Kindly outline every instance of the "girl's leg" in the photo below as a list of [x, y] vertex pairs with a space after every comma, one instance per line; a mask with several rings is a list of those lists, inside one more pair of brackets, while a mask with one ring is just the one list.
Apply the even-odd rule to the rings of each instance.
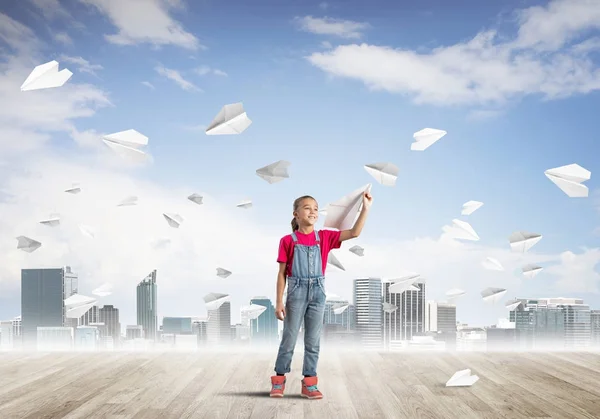
[[314, 283], [310, 295], [310, 299], [304, 317], [305, 334], [304, 335], [304, 353], [303, 376], [316, 376], [316, 371], [319, 357], [320, 347], [320, 340], [324, 317], [326, 295], [321, 284]]
[[286, 315], [284, 319], [284, 326], [280, 345], [274, 369], [277, 374], [284, 374], [290, 372], [292, 358], [298, 335], [307, 305], [306, 290], [306, 286], [300, 285], [294, 291], [292, 295], [288, 295], [286, 305]]

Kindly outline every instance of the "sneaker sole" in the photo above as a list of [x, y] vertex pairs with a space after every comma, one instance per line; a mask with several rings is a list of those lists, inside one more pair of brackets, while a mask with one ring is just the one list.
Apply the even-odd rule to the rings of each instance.
[[281, 398], [283, 397], [283, 394], [270, 394], [270, 397]]
[[301, 398], [302, 397], [310, 399], [321, 399], [324, 397], [320, 396], [313, 396], [313, 397], [303, 394], [301, 394]]

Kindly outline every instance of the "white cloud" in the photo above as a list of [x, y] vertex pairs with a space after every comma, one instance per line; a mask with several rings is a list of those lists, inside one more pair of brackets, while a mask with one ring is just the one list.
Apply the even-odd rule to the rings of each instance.
[[315, 18], [311, 16], [307, 16], [303, 17], [296, 17], [294, 20], [299, 26], [301, 30], [312, 33], [322, 35], [332, 35], [344, 38], [353, 39], [360, 38], [362, 35], [362, 31], [370, 26], [366, 23], [356, 22], [348, 20], [336, 19], [327, 17], [321, 18]]
[[148, 87], [153, 90], [155, 90], [155, 88], [150, 82], [146, 81], [142, 81], [141, 84]]
[[[545, 8], [533, 8], [520, 12], [520, 32], [515, 40], [503, 42], [494, 29], [479, 33], [469, 41], [449, 46], [441, 46], [426, 53], [366, 44], [343, 45], [327, 52], [316, 52], [307, 57], [310, 63], [331, 75], [359, 80], [371, 89], [411, 95], [416, 103], [426, 103], [440, 105], [504, 104], [508, 100], [525, 95], [541, 95], [547, 99], [555, 99], [577, 94], [583, 94], [600, 89], [600, 71], [592, 59], [588, 56], [590, 44], [565, 45], [596, 24], [584, 15], [598, 16], [600, 3], [591, 1], [553, 1]], [[548, 37], [550, 28], [557, 29]], [[557, 46], [564, 46], [563, 50], [556, 50]], [[542, 55], [539, 48], [546, 48]]]
[[67, 63], [71, 63], [76, 65], [79, 71], [91, 74], [97, 76], [96, 71], [98, 70], [102, 70], [103, 66], [96, 64], [92, 64], [87, 60], [81, 57], [73, 57], [62, 54], [59, 59], [59, 60]]
[[178, 86], [187, 91], [191, 91], [202, 92], [202, 89], [199, 88], [192, 83], [184, 79], [181, 75], [177, 70], [169, 69], [158, 65], [155, 69], [159, 75], [163, 76], [175, 82]]
[[61, 32], [54, 34], [54, 40], [65, 45], [72, 45], [73, 41], [71, 37], [65, 32]]
[[584, 248], [582, 253], [576, 254], [571, 251], [566, 251], [560, 254], [560, 264], [546, 268], [546, 273], [557, 276], [558, 278], [553, 287], [553, 292], [574, 293], [592, 293], [597, 294], [599, 291], [600, 275], [595, 269], [600, 262], [600, 249], [596, 248], [590, 249]]
[[322, 10], [327, 10], [329, 6], [330, 5], [326, 2], [323, 2], [319, 3], [319, 8]]
[[226, 77], [227, 73], [219, 69], [215, 69], [210, 67], [206, 65], [201, 65], [203, 66], [200, 66], [193, 70], [195, 71], [198, 75], [203, 76], [211, 73], [218, 76], [222, 76]]
[[107, 17], [118, 30], [116, 34], [105, 35], [106, 39], [113, 44], [122, 45], [132, 45], [140, 43], [149, 43], [155, 46], [174, 45], [193, 50], [205, 48], [193, 34], [186, 31], [181, 24], [170, 15], [170, 9], [181, 9], [183, 4], [179, 1], [169, 0], [131, 0], [127, 1], [117, 0], [78, 0], [82, 3], [93, 6]]
[[49, 20], [54, 20], [59, 18], [66, 19], [72, 19], [72, 15], [60, 4], [59, 0], [30, 0], [40, 11], [44, 17]]
[[51, 139], [52, 133], [63, 132], [70, 134], [77, 131], [74, 125], [74, 120], [93, 116], [98, 108], [112, 106], [106, 93], [94, 86], [87, 84], [78, 84], [76, 74], [61, 88], [21, 92], [19, 88], [35, 66], [44, 62], [40, 53], [41, 44], [30, 29], [5, 15], [0, 14], [0, 39], [14, 50], [14, 54], [4, 56], [5, 60], [0, 65], [0, 95], [3, 99], [0, 103], [0, 148], [3, 155], [22, 152], [38, 148]]

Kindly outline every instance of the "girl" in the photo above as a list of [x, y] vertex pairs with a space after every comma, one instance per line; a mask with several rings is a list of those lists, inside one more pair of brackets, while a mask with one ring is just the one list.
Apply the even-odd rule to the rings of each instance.
[[[280, 241], [278, 258], [279, 268], [277, 283], [276, 317], [284, 322], [283, 334], [274, 369], [277, 375], [271, 377], [272, 388], [270, 397], [283, 397], [286, 382], [285, 373], [289, 372], [299, 330], [304, 320], [304, 358], [301, 396], [311, 399], [320, 399], [324, 396], [317, 388], [317, 380], [316, 371], [320, 347], [320, 336], [323, 322], [326, 296], [324, 286], [326, 264], [330, 250], [340, 248], [342, 242], [359, 236], [362, 230], [372, 203], [372, 196], [368, 193], [364, 193], [362, 211], [351, 230], [340, 231], [326, 230], [315, 231], [314, 226], [318, 218], [318, 205], [315, 199], [310, 196], [303, 196], [295, 200], [293, 205], [292, 234], [284, 236]], [[287, 297], [285, 307], [283, 303], [283, 294], [287, 278]]]

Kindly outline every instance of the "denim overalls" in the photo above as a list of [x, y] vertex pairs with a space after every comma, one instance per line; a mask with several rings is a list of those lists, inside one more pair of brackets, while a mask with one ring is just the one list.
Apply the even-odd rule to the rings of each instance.
[[320, 344], [320, 338], [323, 322], [326, 297], [324, 286], [325, 278], [323, 274], [319, 233], [315, 230], [316, 245], [312, 246], [298, 244], [296, 233], [291, 234], [294, 245], [294, 250], [291, 275], [287, 279], [287, 297], [285, 305], [286, 314], [284, 318], [284, 328], [275, 366], [275, 372], [279, 374], [289, 373], [293, 354], [300, 327], [304, 320], [304, 353], [303, 376], [316, 376], [316, 370], [319, 356]]

